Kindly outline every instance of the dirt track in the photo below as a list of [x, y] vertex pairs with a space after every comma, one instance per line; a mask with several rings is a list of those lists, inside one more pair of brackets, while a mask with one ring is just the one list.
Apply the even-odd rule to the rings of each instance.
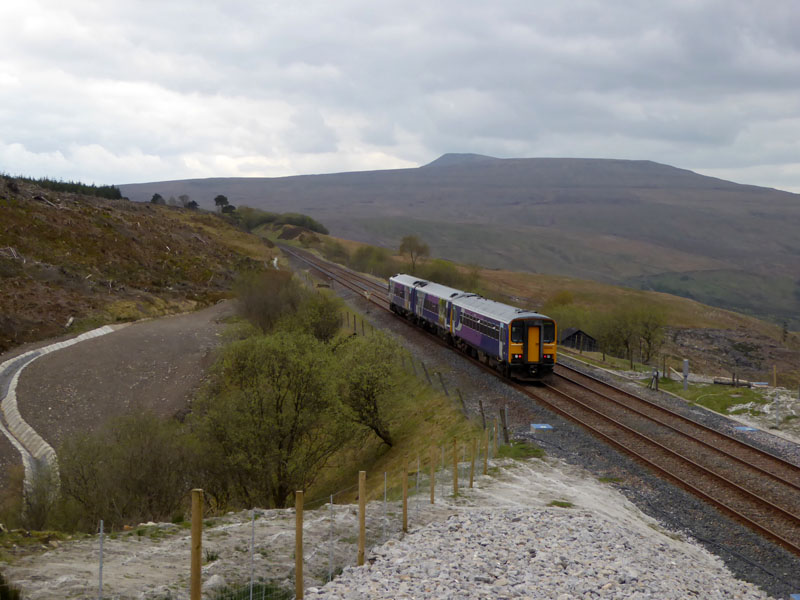
[[[233, 311], [230, 303], [221, 303], [200, 311], [166, 318], [135, 323], [106, 336], [82, 342], [70, 348], [47, 355], [33, 362], [22, 372], [17, 390], [21, 416], [55, 449], [69, 434], [96, 429], [111, 417], [146, 408], [163, 415], [172, 415], [185, 409], [192, 393], [202, 381], [207, 367], [212, 363], [214, 350], [220, 345], [225, 324], [221, 321]], [[0, 486], [4, 485], [10, 468], [21, 463], [19, 455], [4, 436], [0, 437]], [[17, 351], [0, 357], [0, 362], [14, 355]]]

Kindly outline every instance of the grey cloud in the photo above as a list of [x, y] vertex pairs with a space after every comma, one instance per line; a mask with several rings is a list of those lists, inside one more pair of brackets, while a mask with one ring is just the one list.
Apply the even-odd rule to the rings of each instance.
[[[138, 160], [136, 168], [175, 168], [173, 177], [223, 175], [228, 173], [198, 173], [185, 165], [219, 165], [213, 157], [223, 155], [249, 173], [262, 165], [301, 170], [367, 164], [385, 155], [388, 167], [406, 161], [425, 163], [446, 150], [511, 155], [535, 155], [616, 152], [618, 156], [669, 161], [687, 158], [680, 166], [718, 168], [762, 162], [792, 163], [800, 130], [797, 120], [800, 62], [800, 12], [791, 0], [762, 3], [716, 0], [633, 4], [624, 0], [574, 0], [550, 4], [525, 0], [384, 4], [358, 0], [295, 3], [203, 0], [189, 4], [145, 1], [67, 5], [53, 1], [16, 9], [18, 14], [41, 7], [37, 28], [13, 28], [0, 41], [0, 144], [20, 143], [32, 153], [70, 155], [69, 147], [99, 145], [115, 156], [143, 155], [160, 157], [159, 163]], [[19, 88], [4, 87], [4, 71], [16, 73], [22, 80]], [[120, 160], [118, 180], [132, 181]], [[776, 142], [775, 130], [789, 133]], [[51, 102], [55, 88], [60, 102]]]

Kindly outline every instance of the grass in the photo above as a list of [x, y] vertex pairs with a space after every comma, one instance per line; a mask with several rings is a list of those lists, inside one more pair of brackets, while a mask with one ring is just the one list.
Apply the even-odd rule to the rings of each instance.
[[564, 508], [570, 508], [574, 507], [574, 504], [568, 501], [556, 500], [549, 502], [547, 506], [552, 506]]
[[498, 448], [498, 458], [508, 458], [516, 460], [522, 460], [532, 458], [541, 458], [545, 456], [545, 451], [541, 448], [525, 441], [512, 441], [510, 445], [503, 445]]
[[[730, 414], [731, 407], [748, 403], [765, 404], [769, 402], [760, 390], [751, 388], [726, 386], [707, 384], [690, 384], [685, 392], [682, 381], [661, 379], [659, 385], [662, 390], [668, 391], [694, 403], [723, 414]], [[734, 414], [739, 414], [748, 410], [734, 411]]]
[[[268, 598], [271, 600], [291, 600], [295, 597], [294, 590], [289, 590], [276, 584], [259, 582], [253, 584], [252, 595], [253, 598]], [[239, 585], [241, 586], [229, 587], [217, 591], [211, 596], [212, 600], [249, 600], [251, 597], [249, 584]]]
[[623, 479], [616, 477], [605, 476], [603, 477], [598, 478], [598, 481], [602, 483], [621, 483]]
[[[464, 446], [482, 438], [480, 427], [464, 416], [460, 403], [451, 389], [451, 397], [445, 396], [433, 378], [435, 389], [409, 371], [402, 371], [396, 385], [385, 405], [389, 409], [386, 415], [394, 442], [391, 448], [382, 443], [376, 436], [369, 434], [364, 438], [358, 438], [334, 456], [315, 484], [306, 493], [306, 506], [310, 508], [328, 502], [332, 492], [336, 503], [348, 503], [356, 501], [359, 470], [366, 470], [367, 500], [383, 499], [385, 471], [387, 475], [388, 498], [395, 499], [401, 498], [403, 465], [406, 460], [410, 475], [416, 472], [417, 458], [419, 456], [421, 472], [427, 473], [430, 465], [430, 447], [436, 446], [437, 465], [441, 458], [440, 447], [444, 446], [446, 450], [445, 464], [449, 467], [452, 463], [453, 438], [458, 440], [460, 457]], [[353, 315], [358, 317], [358, 331], [360, 336], [363, 316], [349, 309], [351, 332]], [[427, 364], [430, 373], [440, 369], [434, 364]], [[365, 330], [368, 336], [371, 328], [367, 323]], [[410, 370], [407, 359], [404, 366]], [[347, 332], [346, 320], [343, 331]]]

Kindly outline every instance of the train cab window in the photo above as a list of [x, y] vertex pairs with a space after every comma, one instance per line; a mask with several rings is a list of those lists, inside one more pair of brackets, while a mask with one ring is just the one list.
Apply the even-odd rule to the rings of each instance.
[[512, 324], [511, 331], [511, 343], [523, 343], [524, 339], [524, 322], [516, 322]]
[[551, 343], [555, 341], [555, 327], [553, 322], [544, 322], [542, 330], [542, 339], [543, 343]]

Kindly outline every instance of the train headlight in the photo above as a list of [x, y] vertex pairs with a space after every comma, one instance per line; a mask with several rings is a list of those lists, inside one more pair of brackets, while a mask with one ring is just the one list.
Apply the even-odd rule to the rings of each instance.
[[545, 359], [552, 359], [553, 357], [553, 355], [551, 354], [544, 354], [543, 357]]
[[512, 357], [514, 359], [521, 359], [523, 355], [521, 354], [513, 354]]

